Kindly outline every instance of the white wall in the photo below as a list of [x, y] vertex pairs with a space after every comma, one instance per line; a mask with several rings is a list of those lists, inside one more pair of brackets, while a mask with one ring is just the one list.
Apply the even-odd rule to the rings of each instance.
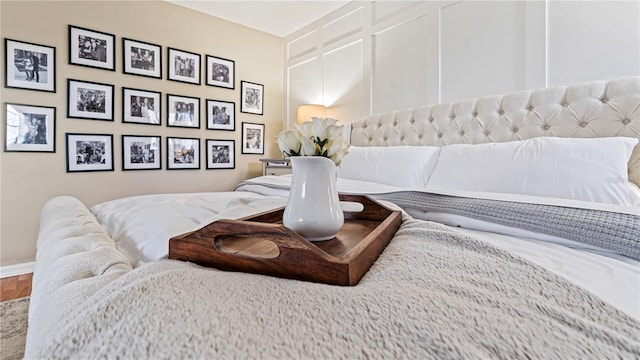
[[640, 1], [447, 1], [354, 1], [305, 28], [285, 38], [284, 55], [284, 86], [288, 91], [284, 106], [287, 125], [295, 123], [297, 105], [308, 103], [322, 104], [329, 107], [328, 115], [347, 123], [370, 114], [427, 104], [557, 85], [567, 85], [588, 81], [640, 75]]
[[550, 85], [573, 83], [586, 80], [596, 80], [638, 75], [640, 71], [640, 1], [627, 2], [617, 1], [595, 2], [553, 2], [548, 4], [548, 77]]

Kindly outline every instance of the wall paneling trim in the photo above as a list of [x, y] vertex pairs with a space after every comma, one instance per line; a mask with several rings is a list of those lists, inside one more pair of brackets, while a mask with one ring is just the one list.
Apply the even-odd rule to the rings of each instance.
[[328, 115], [346, 123], [376, 113], [487, 95], [497, 95], [521, 90], [640, 75], [640, 1], [458, 1], [354, 1], [289, 36], [284, 39], [284, 85], [288, 90], [284, 106], [285, 112], [283, 127], [291, 127], [295, 122], [297, 106], [308, 102], [328, 106]]

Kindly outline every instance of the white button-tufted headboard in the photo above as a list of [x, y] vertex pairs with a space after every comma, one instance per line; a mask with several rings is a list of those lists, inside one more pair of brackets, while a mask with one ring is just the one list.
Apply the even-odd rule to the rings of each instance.
[[[524, 91], [502, 96], [489, 96], [443, 104], [423, 106], [412, 109], [372, 115], [352, 123], [351, 144], [357, 146], [427, 145], [438, 146], [460, 143], [472, 144], [521, 140], [542, 136], [585, 138], [622, 136], [640, 138], [640, 77], [593, 82], [567, 87], [557, 87], [528, 91]], [[629, 179], [640, 187], [640, 144], [634, 150], [629, 165]]]

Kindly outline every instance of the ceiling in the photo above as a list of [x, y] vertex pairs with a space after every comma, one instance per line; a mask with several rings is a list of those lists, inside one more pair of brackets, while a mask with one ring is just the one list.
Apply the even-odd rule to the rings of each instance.
[[166, 1], [217, 17], [255, 29], [281, 37], [285, 37], [348, 3], [350, 1], [270, 1], [266, 0], [258, 1], [248, 1], [244, 0], [228, 1], [180, 0], [166, 0]]

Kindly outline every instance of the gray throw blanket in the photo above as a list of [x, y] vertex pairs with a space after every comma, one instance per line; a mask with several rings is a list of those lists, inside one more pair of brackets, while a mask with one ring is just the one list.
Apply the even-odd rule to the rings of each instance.
[[640, 260], [640, 217], [635, 215], [585, 209], [546, 205], [458, 197], [411, 191], [372, 195], [373, 198], [393, 202], [414, 216], [419, 217], [413, 210], [421, 212], [438, 212], [458, 215], [567, 239], [595, 246], [622, 254]]
[[[640, 323], [589, 293], [548, 271], [485, 243], [459, 234], [447, 226], [406, 218], [392, 241], [356, 287], [340, 287], [240, 273], [225, 272], [171, 260], [154, 262], [132, 270], [121, 270], [116, 278], [90, 290], [81, 286], [81, 282], [95, 284], [87, 276], [100, 277], [109, 267], [93, 273], [70, 274], [68, 280], [58, 280], [58, 289], [35, 291], [29, 330], [42, 336], [28, 337], [26, 358], [124, 358], [128, 359], [193, 358], [337, 359], [378, 358], [547, 358], [569, 359], [640, 358]], [[76, 245], [65, 255], [50, 242], [46, 254], [36, 261], [37, 288], [41, 289], [51, 276], [55, 277], [61, 263], [87, 264], [85, 257], [92, 259], [91, 268], [101, 268], [97, 262], [117, 261], [121, 256], [98, 258]], [[66, 224], [70, 238], [57, 241], [80, 244], [88, 250], [95, 235], [82, 238], [81, 229], [88, 226], [97, 231], [89, 219], [90, 214], [78, 218], [76, 227]], [[55, 232], [55, 214], [68, 212], [64, 205], [50, 204], [42, 221], [46, 229]], [[101, 235], [101, 246], [110, 246]], [[82, 298], [73, 297], [82, 290]], [[262, 200], [252, 200], [255, 207]]]

